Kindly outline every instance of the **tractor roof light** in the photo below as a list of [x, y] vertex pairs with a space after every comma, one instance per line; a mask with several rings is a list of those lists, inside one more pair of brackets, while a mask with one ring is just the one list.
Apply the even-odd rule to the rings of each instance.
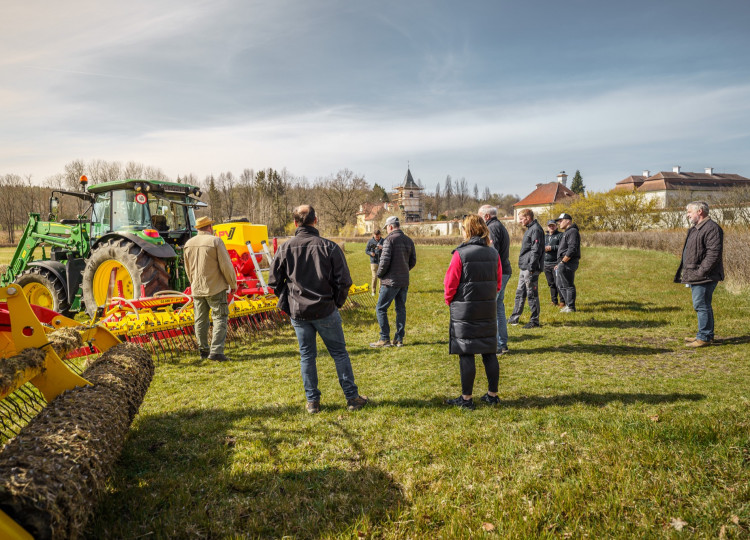
[[134, 186], [134, 190], [137, 192], [139, 192], [141, 191], [143, 187], [142, 184], [138, 183], [137, 182]]
[[81, 175], [79, 179], [79, 186], [80, 184], [82, 190], [85, 191], [86, 187], [88, 183], [88, 179], [87, 176], [83, 175]]
[[150, 184], [145, 184], [145, 190], [146, 192], [150, 192], [152, 187]]
[[160, 236], [157, 230], [153, 229], [146, 229], [142, 231], [144, 235], [153, 238], [159, 238]]

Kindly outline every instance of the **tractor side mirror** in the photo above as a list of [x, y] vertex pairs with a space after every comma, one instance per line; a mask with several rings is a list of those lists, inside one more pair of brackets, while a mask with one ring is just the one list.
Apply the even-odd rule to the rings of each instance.
[[54, 196], [50, 198], [49, 205], [49, 209], [50, 219], [54, 219], [54, 218], [57, 214], [57, 213], [59, 206], [59, 198], [58, 198]]

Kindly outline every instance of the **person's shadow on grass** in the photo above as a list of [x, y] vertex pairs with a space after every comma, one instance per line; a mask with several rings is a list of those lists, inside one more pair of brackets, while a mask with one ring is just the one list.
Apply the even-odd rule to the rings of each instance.
[[[562, 407], [582, 404], [599, 407], [605, 407], [608, 403], [617, 401], [625, 405], [642, 404], [655, 404], [672, 403], [680, 401], [699, 401], [705, 399], [706, 395], [695, 393], [685, 394], [681, 393], [659, 394], [611, 392], [600, 393], [584, 392], [549, 396], [523, 396], [513, 399], [501, 399], [498, 408], [505, 409], [539, 409], [558, 406]], [[444, 397], [436, 397], [428, 399], [377, 400], [372, 406], [389, 406], [420, 409], [431, 408], [448, 408], [444, 403]]]
[[[407, 502], [401, 486], [384, 470], [367, 462], [366, 442], [341, 419], [311, 417], [298, 406], [276, 404], [235, 409], [199, 408], [142, 416], [130, 435], [111, 481], [113, 488], [104, 495], [85, 536], [95, 538], [118, 536], [118, 531], [129, 530], [134, 537], [151, 534], [181, 537], [226, 537], [230, 536], [315, 538], [344, 535], [363, 522], [372, 526], [392, 518]], [[321, 465], [315, 457], [326, 445], [325, 440], [315, 434], [323, 429], [330, 438], [338, 438], [334, 461]], [[315, 424], [322, 421], [325, 427]]]

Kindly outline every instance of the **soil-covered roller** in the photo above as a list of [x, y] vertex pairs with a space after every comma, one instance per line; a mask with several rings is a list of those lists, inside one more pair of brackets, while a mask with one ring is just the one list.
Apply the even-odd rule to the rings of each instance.
[[57, 397], [14, 438], [0, 452], [0, 508], [37, 539], [58, 538], [77, 538], [81, 535], [98, 498], [105, 488], [105, 481], [120, 453], [130, 425], [144, 398], [154, 373], [153, 361], [148, 353], [133, 344], [123, 343], [110, 349], [93, 362], [81, 375], [93, 385], [67, 391]]

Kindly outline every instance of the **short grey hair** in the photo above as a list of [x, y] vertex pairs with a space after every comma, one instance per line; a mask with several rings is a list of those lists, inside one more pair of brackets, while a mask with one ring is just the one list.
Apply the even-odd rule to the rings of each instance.
[[708, 216], [709, 214], [709, 206], [707, 202], [703, 201], [694, 201], [687, 204], [686, 207], [687, 210], [699, 210], [703, 215]]
[[480, 216], [484, 216], [485, 214], [489, 214], [491, 218], [492, 217], [497, 217], [497, 208], [491, 205], [486, 204], [486, 205], [481, 206], [478, 211], [478, 215]]

